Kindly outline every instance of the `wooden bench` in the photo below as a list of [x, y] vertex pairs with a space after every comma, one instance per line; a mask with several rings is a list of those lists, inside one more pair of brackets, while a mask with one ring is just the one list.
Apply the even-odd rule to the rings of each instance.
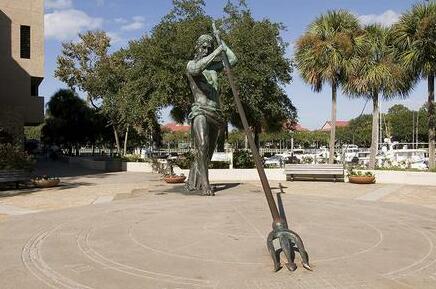
[[304, 180], [327, 180], [340, 181], [344, 181], [344, 169], [342, 164], [287, 164], [284, 171], [286, 175], [286, 179], [289, 181], [293, 181], [297, 179]]
[[25, 182], [30, 180], [31, 176], [30, 172], [23, 170], [11, 170], [9, 171], [0, 171], [0, 183], [15, 183], [17, 188], [19, 187], [19, 183], [21, 182]]

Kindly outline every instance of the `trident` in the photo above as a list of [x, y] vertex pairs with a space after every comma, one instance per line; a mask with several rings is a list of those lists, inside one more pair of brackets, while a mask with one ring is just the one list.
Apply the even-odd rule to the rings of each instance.
[[[304, 246], [303, 242], [299, 235], [288, 228], [286, 217], [280, 195], [278, 193], [278, 199], [280, 210], [280, 214], [275, 201], [263, 167], [259, 153], [256, 146], [247, 121], [246, 115], [239, 97], [239, 93], [236, 87], [230, 64], [225, 51], [223, 51], [222, 58], [224, 66], [233, 94], [234, 98], [248, 141], [265, 195], [273, 219], [272, 228], [272, 232], [268, 234], [267, 243], [267, 247], [273, 260], [275, 272], [279, 271], [282, 267], [280, 263], [280, 253], [283, 251], [287, 260], [286, 267], [291, 271], [295, 271], [298, 266], [294, 263], [295, 255], [295, 251], [299, 252], [302, 260], [303, 267], [309, 270], [312, 270], [309, 264], [309, 258]], [[214, 21], [212, 24], [214, 35], [217, 41], [218, 45], [223, 45]], [[277, 238], [281, 248], [275, 249], [273, 241]], [[283, 192], [281, 184], [279, 189]]]

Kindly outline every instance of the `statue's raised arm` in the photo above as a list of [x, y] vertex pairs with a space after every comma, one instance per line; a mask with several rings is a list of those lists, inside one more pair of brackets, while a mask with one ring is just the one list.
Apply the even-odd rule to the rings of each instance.
[[231, 50], [224, 42], [220, 45], [213, 51], [213, 39], [210, 35], [204, 34], [206, 35], [201, 35], [197, 41], [195, 49], [196, 52], [193, 60], [189, 61], [187, 65], [187, 73], [193, 75], [197, 75], [204, 71], [205, 69], [219, 71], [225, 68], [220, 60], [220, 55], [223, 50], [225, 51], [231, 65], [233, 66], [237, 61], [236, 55]]

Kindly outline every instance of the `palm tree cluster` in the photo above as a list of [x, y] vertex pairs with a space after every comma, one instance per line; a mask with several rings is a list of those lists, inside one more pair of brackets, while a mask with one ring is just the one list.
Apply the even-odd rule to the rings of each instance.
[[330, 147], [330, 163], [333, 163], [336, 128], [336, 105], [337, 89], [341, 88], [345, 94], [351, 97], [361, 97], [370, 99], [373, 103], [372, 138], [371, 147], [370, 168], [374, 170], [378, 148], [379, 98], [388, 99], [398, 97], [402, 98], [406, 97], [420, 79], [428, 79], [428, 95], [429, 159], [430, 168], [435, 168], [435, 128], [434, 99], [434, 79], [436, 72], [436, 1], [431, 1], [427, 3], [421, 3], [414, 6], [400, 17], [399, 21], [390, 27], [375, 24], [362, 26], [354, 14], [344, 10], [329, 11], [314, 20], [308, 27], [307, 31], [297, 40], [295, 52], [295, 61], [302, 77], [316, 92], [321, 91], [324, 83], [331, 86], [332, 99]]

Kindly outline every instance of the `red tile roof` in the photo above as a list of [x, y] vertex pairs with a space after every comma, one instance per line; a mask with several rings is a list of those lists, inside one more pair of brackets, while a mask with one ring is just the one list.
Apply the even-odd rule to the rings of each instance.
[[191, 126], [189, 125], [177, 124], [179, 123], [171, 122], [173, 123], [169, 123], [162, 125], [162, 129], [171, 131], [172, 132], [189, 132], [191, 128]]
[[305, 128], [298, 123], [293, 123], [289, 121], [288, 121], [283, 124], [283, 128], [290, 131], [309, 131], [309, 130]]
[[[336, 120], [336, 127], [347, 127], [349, 125], [349, 121], [338, 120], [337, 122]], [[331, 121], [326, 121], [324, 125], [322, 126], [320, 130], [323, 131], [330, 131], [331, 125]]]

